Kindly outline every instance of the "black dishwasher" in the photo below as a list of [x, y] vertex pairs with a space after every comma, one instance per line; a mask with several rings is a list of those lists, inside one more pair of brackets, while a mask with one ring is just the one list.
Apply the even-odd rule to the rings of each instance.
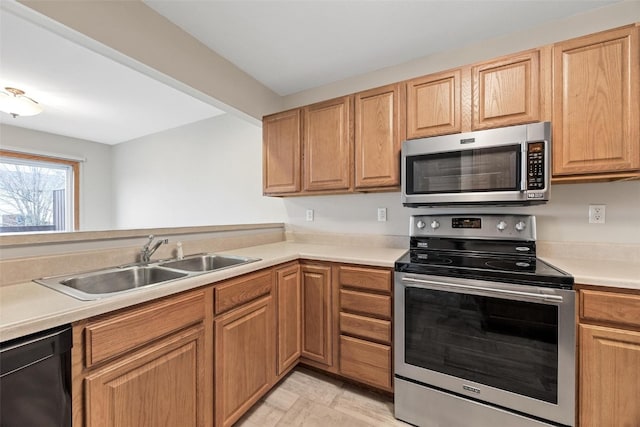
[[5, 342], [0, 344], [0, 427], [71, 427], [71, 358], [72, 336], [71, 327], [67, 325]]

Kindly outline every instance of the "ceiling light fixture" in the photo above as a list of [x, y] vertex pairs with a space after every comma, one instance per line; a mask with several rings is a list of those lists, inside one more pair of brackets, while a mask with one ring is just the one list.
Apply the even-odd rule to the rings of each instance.
[[15, 118], [18, 116], [31, 116], [39, 114], [43, 109], [36, 101], [26, 96], [24, 91], [10, 87], [5, 87], [5, 92], [0, 92], [0, 111], [9, 114]]

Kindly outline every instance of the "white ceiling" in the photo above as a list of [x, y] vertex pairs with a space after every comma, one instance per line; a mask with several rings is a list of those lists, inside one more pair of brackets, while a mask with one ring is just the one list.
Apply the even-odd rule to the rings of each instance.
[[[412, 0], [327, 1], [323, 0], [253, 1], [144, 0], [146, 4], [280, 95], [287, 95], [404, 62], [440, 51], [456, 48], [557, 20], [621, 0], [563, 0], [550, 1], [506, 0], [500, 1]], [[38, 116], [13, 118], [0, 112], [0, 122], [12, 125], [110, 144], [118, 143], [222, 114], [219, 109], [142, 73], [65, 38], [7, 9], [8, 0], [0, 0], [0, 87], [17, 86], [43, 105], [44, 112]]]
[[543, 1], [511, 0], [494, 1], [478, 0], [444, 0], [330, 1], [324, 0], [244, 1], [143, 0], [146, 4], [271, 89], [282, 96], [405, 62], [437, 52], [459, 47], [534, 27], [618, 1], [568, 0]]
[[[109, 144], [115, 144], [219, 115], [223, 111], [78, 44], [0, 8], [0, 88], [17, 86], [42, 105], [44, 112], [36, 116], [12, 118], [9, 114], [0, 113], [0, 123]], [[2, 140], [2, 144], [10, 146], [12, 141]]]

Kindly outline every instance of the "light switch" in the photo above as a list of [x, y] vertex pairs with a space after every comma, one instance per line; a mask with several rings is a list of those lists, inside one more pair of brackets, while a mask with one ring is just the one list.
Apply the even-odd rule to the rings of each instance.
[[377, 209], [377, 217], [379, 222], [386, 222], [387, 220], [387, 209], [383, 207]]

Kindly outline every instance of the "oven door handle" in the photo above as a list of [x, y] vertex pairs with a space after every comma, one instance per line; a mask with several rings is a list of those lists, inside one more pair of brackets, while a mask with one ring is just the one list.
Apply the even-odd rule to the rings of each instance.
[[539, 294], [528, 292], [516, 291], [468, 285], [447, 283], [409, 277], [402, 277], [401, 281], [411, 284], [406, 286], [409, 287], [441, 290], [465, 293], [461, 291], [471, 291], [471, 293], [483, 296], [494, 296], [503, 298], [537, 302], [556, 303], [563, 303], [563, 297], [558, 295]]

